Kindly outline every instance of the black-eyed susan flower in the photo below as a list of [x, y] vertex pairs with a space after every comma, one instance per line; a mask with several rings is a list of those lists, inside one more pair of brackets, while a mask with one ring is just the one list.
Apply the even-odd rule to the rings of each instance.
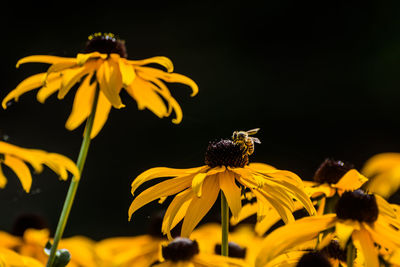
[[[174, 110], [176, 117], [172, 122], [179, 123], [182, 119], [182, 111], [179, 104], [172, 96], [165, 83], [182, 83], [192, 87], [192, 96], [196, 95], [198, 88], [194, 81], [184, 75], [173, 73], [173, 65], [170, 59], [160, 56], [139, 60], [128, 60], [124, 41], [120, 40], [110, 33], [97, 33], [90, 36], [83, 53], [78, 53], [75, 58], [71, 58], [43, 55], [33, 55], [18, 60], [17, 67], [23, 64], [33, 62], [51, 64], [46, 72], [34, 75], [24, 80], [2, 100], [3, 109], [7, 107], [7, 103], [11, 100], [17, 101], [22, 94], [35, 89], [40, 88], [37, 94], [38, 101], [42, 103], [51, 95], [58, 91], [58, 98], [62, 100], [75, 84], [81, 83], [76, 93], [72, 111], [66, 123], [66, 129], [73, 130], [82, 124], [89, 116], [93, 106], [94, 99], [97, 98], [96, 112], [90, 138], [94, 138], [104, 125], [108, 117], [111, 107], [119, 109], [125, 106], [120, 97], [120, 93], [123, 87], [131, 97], [135, 99], [140, 110], [147, 108], [160, 118], [169, 116]], [[149, 64], [157, 64], [165, 68], [165, 71], [147, 66]], [[94, 97], [98, 87], [100, 91], [98, 97]]]
[[[320, 166], [315, 173], [313, 181], [303, 181], [306, 192], [313, 202], [314, 205], [318, 206], [317, 213], [321, 215], [325, 212], [329, 213], [334, 206], [337, 199], [344, 191], [355, 190], [361, 187], [368, 179], [357, 171], [352, 164], [349, 163], [331, 159], [326, 159]], [[265, 214], [262, 218], [258, 218], [257, 222], [255, 226], [255, 230], [259, 235], [263, 235], [275, 224], [281, 220], [281, 216], [277, 212], [271, 205], [264, 205]], [[231, 218], [231, 224], [235, 225], [252, 215], [257, 213], [258, 207], [257, 202], [252, 201], [253, 195], [249, 193], [246, 197], [250, 200], [243, 207], [237, 218]], [[302, 209], [305, 207], [298, 201], [294, 201], [294, 212]]]
[[181, 237], [188, 237], [195, 227], [211, 208], [222, 190], [234, 218], [238, 216], [242, 207], [241, 201], [242, 189], [248, 188], [256, 196], [259, 207], [258, 213], [261, 218], [264, 214], [264, 204], [268, 203], [274, 207], [285, 222], [295, 221], [292, 213], [295, 198], [307, 209], [310, 214], [314, 214], [315, 210], [310, 200], [306, 194], [301, 179], [291, 171], [278, 170], [268, 165], [260, 163], [251, 163], [247, 165], [248, 155], [243, 153], [241, 146], [229, 140], [223, 139], [219, 141], [210, 142], [205, 154], [205, 166], [187, 169], [177, 169], [161, 167], [149, 169], [138, 176], [133, 182], [131, 191], [133, 195], [140, 185], [152, 179], [164, 177], [175, 177], [159, 183], [145, 190], [134, 199], [129, 209], [129, 220], [135, 211], [150, 202], [159, 198], [163, 199], [172, 195], [177, 194], [170, 204], [165, 214], [161, 230], [171, 238], [170, 231], [183, 219]]
[[388, 198], [396, 192], [400, 187], [400, 153], [381, 153], [376, 155], [375, 155], [366, 161], [361, 171], [363, 174], [370, 178], [369, 182], [365, 186], [366, 190], [380, 195], [385, 198]]
[[19, 147], [3, 141], [0, 141], [0, 188], [4, 188], [7, 182], [7, 179], [2, 171], [3, 166], [9, 167], [18, 177], [24, 190], [29, 194], [32, 182], [32, 176], [29, 168], [25, 162], [29, 163], [34, 169], [38, 173], [43, 170], [43, 165], [47, 166], [59, 175], [60, 179], [65, 180], [68, 178], [68, 172], [72, 173], [76, 179], [79, 179], [80, 173], [76, 165], [68, 158], [62, 155], [55, 153], [49, 153], [45, 151], [36, 149], [28, 149]]
[[[336, 207], [336, 214], [331, 214], [302, 218], [291, 224], [286, 225], [275, 230], [264, 239], [263, 244], [256, 261], [256, 267], [264, 266], [273, 259], [293, 247], [306, 241], [317, 238], [320, 233], [328, 231], [333, 231], [334, 235], [326, 235], [323, 242], [331, 241], [329, 239], [336, 237], [339, 243], [341, 249], [345, 249], [350, 239], [356, 248], [358, 248], [357, 253], [361, 253], [366, 267], [379, 266], [379, 262], [378, 255], [384, 255], [389, 254], [396, 250], [400, 245], [400, 233], [397, 227], [393, 224], [386, 211], [386, 207], [381, 207], [380, 202], [376, 201], [375, 195], [365, 193], [361, 190], [344, 192], [338, 201]], [[391, 206], [386, 203], [385, 206]]]
[[224, 257], [219, 255], [203, 254], [199, 249], [197, 241], [182, 237], [178, 237], [173, 240], [167, 244], [163, 245], [161, 249], [162, 251], [162, 260], [159, 262], [152, 265], [154, 267], [202, 267], [206, 266], [211, 267], [246, 266], [250, 266], [242, 260], [228, 257]]

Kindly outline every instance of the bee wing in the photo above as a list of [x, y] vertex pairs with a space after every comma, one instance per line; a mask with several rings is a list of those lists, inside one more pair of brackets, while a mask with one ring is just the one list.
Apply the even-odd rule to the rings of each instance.
[[260, 129], [261, 128], [257, 128], [249, 130], [246, 132], [250, 135], [253, 135], [257, 133]]
[[255, 137], [251, 137], [253, 141], [254, 142], [260, 144], [261, 144], [261, 141], [257, 138]]

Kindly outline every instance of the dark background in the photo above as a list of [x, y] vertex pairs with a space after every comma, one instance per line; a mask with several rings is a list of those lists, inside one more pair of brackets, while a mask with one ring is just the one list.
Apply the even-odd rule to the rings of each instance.
[[[379, 152], [400, 152], [399, 125], [400, 75], [400, 1], [280, 1], [234, 1], [213, 3], [188, 1], [184, 3], [163, 2], [135, 3], [127, 6], [117, 1], [86, 5], [82, 2], [55, 2], [49, 6], [41, 6], [37, 2], [26, 4], [7, 4], [1, 11], [0, 22], [2, 26], [1, 81], [0, 99], [4, 98], [20, 81], [33, 74], [46, 70], [46, 64], [27, 64], [16, 69], [15, 64], [19, 58], [37, 53], [73, 57], [83, 48], [88, 35], [95, 32], [112, 32], [125, 39], [130, 59], [141, 59], [161, 55], [169, 57], [174, 63], [176, 72], [189, 76], [199, 85], [200, 91], [196, 97], [190, 99], [190, 89], [180, 84], [169, 84], [171, 91], [181, 105], [184, 115], [182, 123], [178, 125], [171, 124], [171, 118], [159, 119], [148, 110], [138, 111], [136, 103], [126, 93], [122, 93], [125, 109], [117, 110], [113, 109], [104, 128], [92, 142], [81, 182], [65, 233], [65, 237], [79, 234], [98, 239], [114, 236], [144, 233], [153, 210], [161, 207], [155, 202], [138, 211], [131, 222], [127, 222], [127, 210], [133, 198], [130, 193], [130, 184], [137, 175], [149, 168], [159, 166], [182, 168], [203, 165], [204, 152], [209, 140], [231, 136], [233, 130], [261, 129], [257, 136], [263, 143], [256, 146], [253, 161], [266, 163], [295, 172], [304, 179], [310, 179], [321, 162], [327, 157], [350, 161], [359, 169], [368, 158]], [[73, 90], [62, 102], [52, 95], [43, 106], [35, 100], [35, 91], [23, 95], [19, 101], [0, 113], [0, 130], [9, 136], [9, 142], [23, 147], [36, 148], [64, 154], [75, 160], [80, 147], [83, 126], [71, 132], [63, 127], [72, 107]], [[0, 193], [0, 228], [9, 232], [16, 217], [24, 212], [37, 213], [44, 216], [54, 231], [69, 183], [60, 180], [47, 168], [43, 173], [34, 176], [31, 194], [24, 193], [17, 178], [7, 169], [8, 184]]]

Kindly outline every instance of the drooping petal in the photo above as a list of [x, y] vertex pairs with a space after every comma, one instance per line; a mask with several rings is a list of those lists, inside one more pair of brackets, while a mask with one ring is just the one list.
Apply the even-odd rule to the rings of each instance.
[[207, 173], [198, 173], [193, 177], [192, 184], [192, 188], [193, 192], [198, 196], [196, 197], [201, 197], [202, 191], [202, 187], [204, 179], [207, 177]]
[[220, 187], [224, 194], [228, 203], [228, 205], [231, 211], [234, 218], [238, 218], [239, 214], [240, 211], [242, 207], [241, 202], [241, 189], [237, 186], [235, 182], [235, 178], [234, 174], [229, 171], [224, 172], [216, 174], [219, 178], [219, 183]]
[[134, 212], [140, 208], [148, 203], [157, 199], [161, 197], [168, 196], [175, 194], [182, 191], [190, 186], [193, 175], [188, 175], [188, 176], [173, 178], [159, 183], [147, 189], [141, 193], [135, 198], [131, 204], [128, 212], [129, 216], [129, 220]]
[[39, 102], [43, 104], [49, 96], [58, 91], [61, 87], [62, 76], [58, 73], [52, 73], [50, 74], [49, 74], [45, 83], [43, 87], [38, 90], [36, 97]]
[[100, 131], [103, 127], [107, 120], [111, 109], [111, 104], [105, 96], [101, 90], [99, 93], [98, 101], [96, 109], [96, 111], [90, 138], [93, 139]]
[[47, 156], [46, 160], [43, 164], [49, 165], [50, 162], [59, 166], [58, 168], [60, 169], [60, 173], [59, 173], [62, 179], [65, 180], [68, 176], [67, 172], [69, 172], [73, 175], [75, 180], [79, 180], [80, 178], [80, 172], [78, 168], [74, 162], [72, 160], [65, 156], [60, 154], [54, 153], [48, 153]]
[[255, 171], [266, 172], [268, 172], [272, 170], [276, 170], [276, 168], [270, 165], [262, 163], [251, 163], [247, 166], [251, 169]]
[[215, 202], [218, 196], [220, 189], [219, 182], [217, 178], [213, 176], [209, 176], [203, 183], [203, 193], [201, 197], [193, 197], [191, 202], [186, 213], [182, 226], [181, 235], [183, 237], [189, 237], [191, 233], [196, 226], [200, 221], [207, 213], [211, 208]]
[[158, 64], [166, 68], [167, 72], [173, 72], [174, 67], [172, 62], [169, 58], [162, 56], [156, 56], [158, 57], [154, 57], [141, 60], [127, 60], [127, 63], [134, 65], [139, 66], [150, 64]]
[[2, 104], [3, 109], [7, 109], [7, 104], [10, 100], [15, 99], [13, 100], [18, 101], [20, 95], [37, 88], [43, 85], [45, 81], [45, 79], [47, 75], [46, 73], [40, 73], [31, 76], [27, 78], [20, 83], [19, 83], [17, 87], [13, 90], [3, 99]]
[[377, 174], [388, 170], [399, 165], [400, 165], [400, 153], [380, 153], [370, 158], [365, 164], [361, 171], [365, 176], [370, 177], [371, 177]]
[[41, 150], [33, 149], [27, 149], [19, 147], [3, 141], [0, 141], [0, 153], [4, 154], [4, 155], [8, 154], [9, 155], [14, 156], [27, 162], [32, 165], [36, 172], [41, 172], [43, 168], [42, 164], [44, 159], [46, 155], [46, 152]]
[[[233, 217], [231, 217], [230, 222], [230, 224], [234, 226], [236, 225], [247, 218], [257, 213], [258, 206], [257, 208], [258, 203], [256, 202], [252, 202], [254, 203], [248, 203], [242, 206], [237, 218]], [[279, 218], [280, 220], [280, 215]]]
[[361, 230], [353, 232], [352, 237], [353, 241], [357, 247], [360, 247], [363, 255], [365, 259], [365, 266], [368, 267], [377, 267], [381, 266], [379, 264], [378, 253], [371, 238], [369, 234], [365, 229], [361, 229]]
[[94, 100], [94, 96], [97, 84], [96, 82], [90, 84], [90, 82], [92, 75], [88, 75], [77, 90], [74, 101], [71, 113], [69, 117], [66, 122], [65, 127], [69, 130], [74, 130], [86, 120], [90, 114]]
[[106, 54], [102, 54], [98, 52], [93, 52], [91, 53], [78, 53], [76, 59], [76, 63], [81, 66], [85, 64], [89, 59], [100, 58], [104, 60], [109, 56]]
[[148, 67], [137, 67], [138, 72], [144, 72], [148, 74], [163, 80], [169, 83], [181, 83], [189, 86], [192, 88], [192, 92], [191, 97], [195, 96], [198, 92], [198, 87], [196, 83], [191, 79], [183, 75], [176, 73], [168, 73], [161, 70], [156, 69]]
[[96, 72], [98, 82], [99, 82], [100, 89], [104, 94], [113, 106], [118, 109], [124, 107], [120, 98], [119, 94], [122, 87], [122, 80], [118, 65], [113, 62], [114, 61], [109, 60], [105, 60], [100, 66]]
[[29, 193], [31, 187], [32, 181], [32, 177], [29, 169], [27, 165], [21, 160], [15, 157], [9, 155], [5, 155], [4, 164], [11, 168], [15, 174], [16, 174], [19, 179], [24, 190], [28, 193]]
[[358, 229], [360, 228], [359, 223], [351, 220], [347, 220], [344, 222], [340, 222], [339, 220], [336, 224], [335, 229], [336, 234], [338, 238], [339, 244], [342, 249], [344, 249], [355, 228]]
[[278, 228], [266, 237], [263, 242], [255, 263], [255, 267], [263, 267], [268, 262], [285, 251], [299, 244], [303, 243], [316, 237], [320, 232], [330, 228], [334, 225], [336, 218], [335, 214], [327, 214], [329, 215], [306, 217], [298, 220], [290, 224]]
[[17, 63], [16, 67], [18, 68], [21, 64], [30, 63], [39, 63], [56, 64], [64, 62], [68, 62], [75, 63], [77, 59], [73, 58], [61, 57], [56, 56], [42, 55], [33, 55], [31, 56], [25, 57], [19, 60]]
[[191, 189], [190, 188], [176, 195], [173, 200], [172, 200], [165, 213], [162, 224], [162, 232], [167, 235], [169, 239], [172, 239], [170, 232], [175, 226], [178, 223], [182, 220], [186, 212], [191, 200], [194, 195]]
[[127, 87], [132, 83], [136, 76], [136, 74], [133, 66], [126, 62], [126, 59], [122, 58], [120, 58], [119, 61], [119, 66], [122, 78], [122, 83], [125, 88]]
[[202, 166], [200, 167], [184, 169], [169, 168], [165, 167], [160, 167], [152, 168], [142, 173], [134, 179], [134, 180], [131, 185], [131, 192], [133, 196], [135, 194], [134, 193], [139, 186], [145, 182], [149, 181], [156, 178], [167, 177], [172, 177], [185, 175], [190, 174], [194, 174], [198, 172], [202, 172], [209, 168], [208, 166]]
[[256, 196], [258, 200], [262, 201], [266, 201], [278, 212], [285, 224], [290, 223], [295, 221], [295, 220], [290, 208], [287, 207], [286, 203], [272, 197], [269, 194], [262, 190], [254, 189], [253, 192]]
[[129, 86], [125, 88], [128, 93], [136, 100], [139, 110], [143, 110], [143, 109], [147, 108], [153, 112], [157, 116], [160, 118], [167, 116], [168, 112], [165, 104], [160, 95], [155, 92], [153, 88], [155, 86], [150, 83], [145, 81], [141, 78], [137, 76], [133, 82]]

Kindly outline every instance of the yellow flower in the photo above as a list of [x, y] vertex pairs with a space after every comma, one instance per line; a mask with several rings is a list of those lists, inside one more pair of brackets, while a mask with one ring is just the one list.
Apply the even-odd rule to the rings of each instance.
[[376, 155], [372, 157], [365, 163], [361, 172], [366, 176], [370, 177], [370, 180], [366, 187], [366, 190], [380, 195], [384, 197], [384, 198], [388, 198], [398, 190], [400, 186], [400, 153], [382, 153]]
[[238, 267], [243, 266], [250, 266], [242, 260], [218, 255], [204, 254], [200, 252], [199, 247], [197, 241], [191, 240], [187, 238], [178, 237], [169, 243], [162, 246], [162, 256], [163, 258], [160, 262], [153, 265], [155, 267], [205, 267], [203, 266], [212, 267], [223, 267], [234, 266]]
[[68, 172], [72, 173], [76, 179], [79, 179], [80, 173], [75, 164], [68, 158], [62, 155], [54, 153], [49, 153], [42, 150], [21, 148], [3, 141], [0, 141], [0, 188], [4, 188], [7, 182], [7, 180], [1, 169], [2, 165], [9, 167], [17, 176], [21, 183], [23, 188], [26, 192], [30, 191], [32, 180], [31, 172], [25, 162], [29, 163], [34, 169], [38, 173], [42, 171], [43, 165], [47, 166], [59, 175], [60, 179], [65, 180], [68, 178]]
[[[173, 110], [177, 117], [172, 121], [179, 124], [182, 119], [182, 111], [177, 101], [173, 98], [164, 82], [186, 84], [192, 88], [192, 96], [196, 95], [198, 88], [194, 81], [187, 77], [173, 72], [173, 65], [169, 58], [159, 56], [141, 60], [128, 60], [124, 42], [118, 39], [112, 34], [103, 34], [97, 33], [89, 37], [84, 53], [78, 53], [75, 58], [71, 58], [42, 55], [33, 55], [18, 60], [17, 67], [22, 64], [34, 62], [51, 64], [47, 72], [36, 74], [24, 80], [12, 91], [6, 96], [2, 103], [4, 110], [11, 99], [17, 101], [20, 95], [37, 88], [41, 87], [37, 94], [37, 100], [42, 103], [52, 94], [58, 91], [58, 98], [62, 100], [74, 85], [82, 81], [76, 93], [72, 111], [66, 123], [66, 129], [73, 130], [83, 123], [88, 117], [91, 111], [97, 86], [100, 90], [93, 127], [91, 134], [91, 139], [96, 136], [107, 120], [111, 107], [119, 109], [124, 106], [120, 97], [122, 87], [131, 97], [135, 99], [140, 110], [147, 108], [160, 118], [169, 116]], [[144, 66], [150, 64], [157, 64], [163, 66], [167, 71]]]
[[[340, 247], [344, 249], [350, 237], [355, 247], [360, 249], [357, 253], [361, 252], [367, 267], [374, 266], [379, 266], [378, 254], [391, 253], [397, 249], [400, 245], [400, 234], [396, 229], [399, 222], [393, 223], [393, 211], [390, 216], [388, 212], [390, 205], [381, 198], [378, 202], [375, 195], [366, 194], [361, 190], [344, 192], [337, 203], [336, 214], [331, 214], [302, 218], [291, 224], [286, 225], [275, 230], [264, 239], [262, 247], [257, 257], [256, 263], [256, 267], [261, 267], [265, 265], [276, 257], [297, 245], [313, 239], [317, 238], [320, 233], [327, 230], [334, 229], [334, 235], [326, 235], [322, 242], [329, 242], [332, 238], [336, 236], [339, 242]], [[379, 247], [375, 246], [376, 243]]]
[[245, 165], [248, 161], [247, 155], [243, 154], [241, 147], [230, 140], [223, 140], [211, 142], [207, 149], [205, 157], [205, 166], [187, 169], [177, 169], [161, 167], [149, 169], [138, 176], [133, 182], [131, 191], [133, 195], [137, 188], [142, 184], [153, 179], [163, 177], [175, 177], [159, 183], [145, 190], [134, 199], [129, 209], [129, 220], [135, 211], [150, 202], [159, 198], [162, 200], [171, 195], [177, 194], [170, 204], [165, 214], [161, 231], [171, 239], [170, 232], [183, 218], [181, 237], [189, 237], [191, 232], [212, 207], [222, 189], [233, 216], [237, 218], [242, 207], [241, 200], [242, 189], [249, 188], [256, 197], [259, 208], [258, 213], [261, 218], [264, 214], [264, 205], [269, 202], [277, 211], [285, 222], [295, 221], [292, 213], [294, 206], [293, 199], [297, 199], [307, 209], [310, 214], [314, 214], [315, 210], [310, 200], [304, 191], [301, 179], [295, 174], [289, 171], [278, 170], [266, 164], [256, 163]]
[[[313, 181], [302, 181], [305, 187], [305, 191], [312, 200], [314, 205], [318, 205], [317, 214], [323, 215], [327, 199], [329, 203], [334, 196], [341, 195], [343, 192], [355, 190], [361, 187], [368, 179], [362, 175], [348, 163], [344, 163], [340, 161], [336, 161], [331, 159], [326, 159], [317, 170]], [[257, 222], [255, 226], [255, 230], [259, 235], [263, 235], [275, 224], [281, 219], [279, 213], [274, 209], [272, 205], [264, 205], [265, 215], [263, 218], [258, 218]], [[251, 201], [243, 206], [238, 218], [231, 218], [231, 224], [236, 225], [241, 221], [256, 213], [258, 209], [258, 204]], [[294, 212], [303, 209], [302, 203], [294, 200]], [[246, 197], [251, 200], [254, 196], [250, 195]], [[334, 200], [330, 205], [334, 207]]]
[[0, 247], [0, 266], [3, 267], [45, 267], [42, 263], [35, 259], [30, 257], [20, 255], [17, 253], [11, 250], [6, 248]]

